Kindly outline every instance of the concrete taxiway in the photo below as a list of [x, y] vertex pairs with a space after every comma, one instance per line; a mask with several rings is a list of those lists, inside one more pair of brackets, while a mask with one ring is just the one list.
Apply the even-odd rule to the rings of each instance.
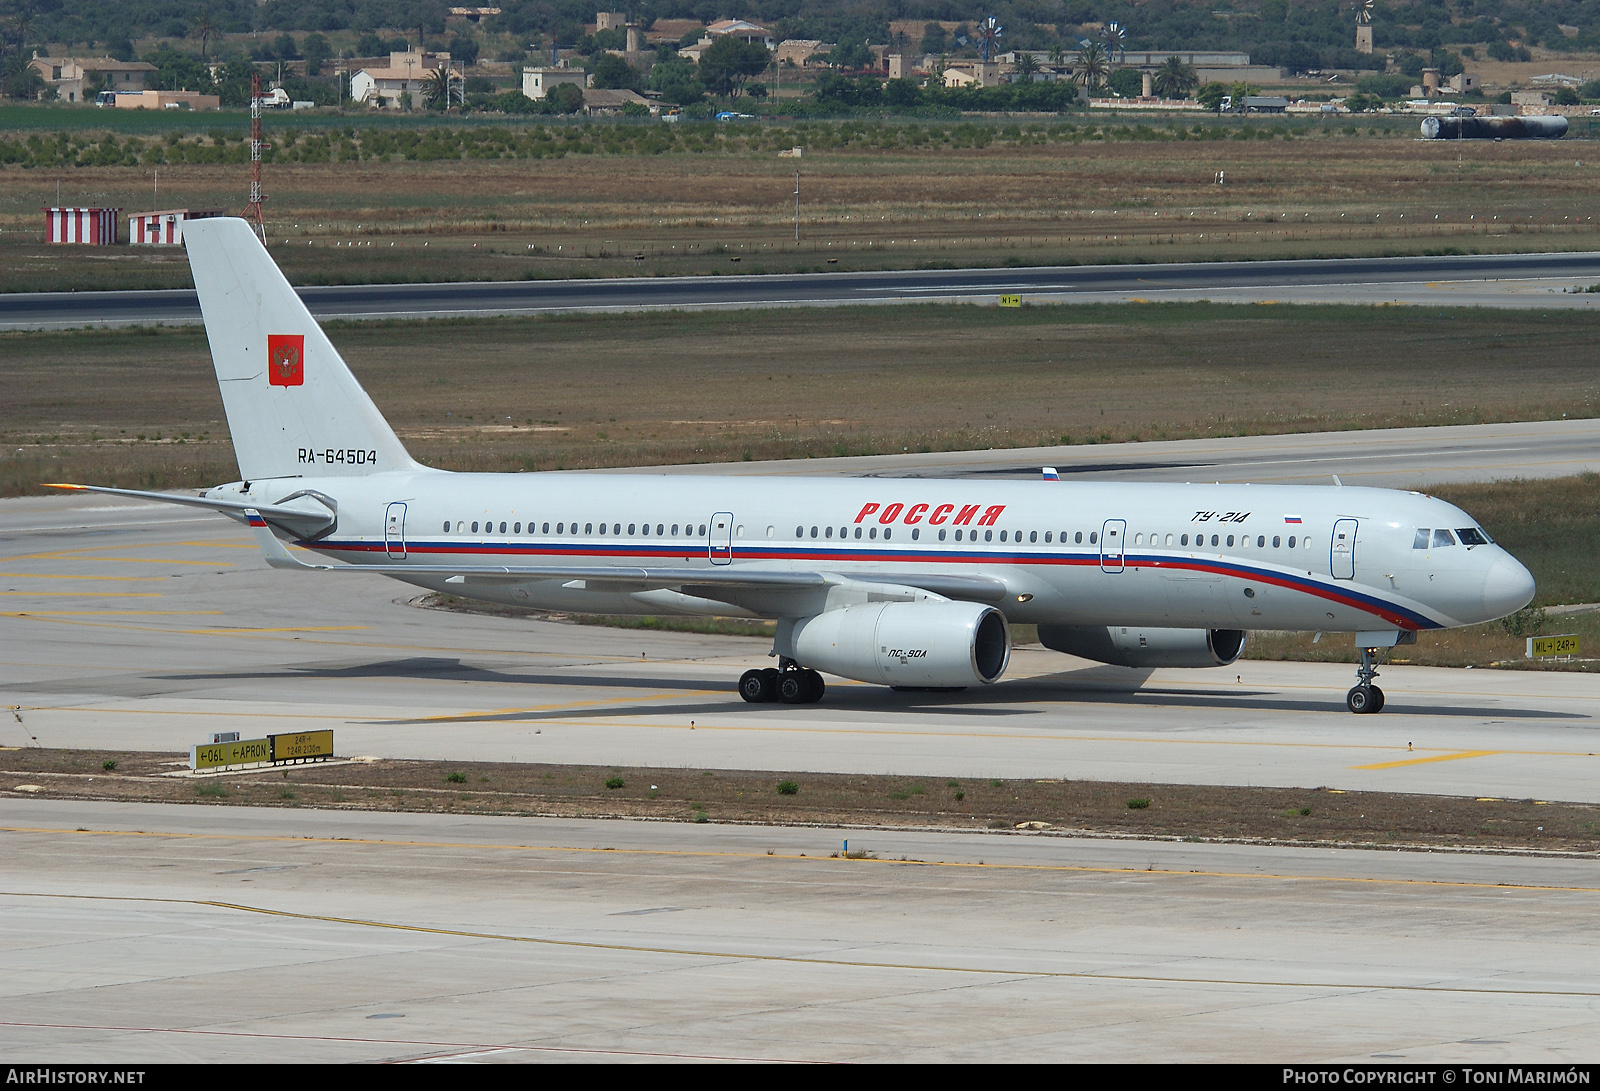
[[[1600, 253], [1570, 252], [988, 269], [912, 270], [755, 276], [713, 276], [319, 286], [298, 290], [309, 309], [320, 319], [412, 319], [675, 309], [714, 309], [934, 302], [997, 303], [1002, 295], [1018, 295], [1028, 302], [1097, 303], [1139, 301], [1182, 301], [1385, 304], [1585, 309], [1600, 306], [1600, 297], [1584, 291], [1600, 278]], [[0, 294], [0, 330], [195, 323], [201, 319], [196, 295], [188, 290]]]
[[[610, 821], [540, 820], [0, 799], [0, 958], [0, 1060], [23, 1062], [259, 1061], [910, 1060], [1593, 1062], [1599, 1037], [1600, 889], [1591, 860], [1116, 841], [1033, 835], [923, 831], [875, 832]], [[878, 859], [831, 859], [843, 836]]]
[[378, 577], [285, 573], [266, 568], [246, 531], [223, 518], [152, 505], [69, 497], [0, 503], [0, 644], [4, 649], [0, 701], [18, 710], [0, 726], [0, 744], [180, 751], [218, 731], [266, 732], [333, 726], [341, 752], [383, 756], [985, 776], [1042, 776], [1185, 783], [1318, 786], [1600, 801], [1600, 735], [1593, 712], [1600, 682], [1584, 675], [1388, 667], [1382, 676], [1389, 707], [1378, 717], [1351, 717], [1342, 705], [1353, 667], [1245, 662], [1222, 670], [1140, 672], [1091, 664], [1037, 648], [1019, 650], [1001, 684], [955, 695], [904, 694], [835, 679], [820, 706], [750, 706], [732, 688], [741, 670], [766, 663], [766, 641], [610, 629], [418, 609], [414, 590]]
[[[0, 784], [0, 1059], [10, 1062], [780, 1060], [1168, 1060], [1458, 1063], [1593, 1062], [1600, 1035], [1600, 887], [1593, 859], [1176, 843], [987, 831], [856, 830], [75, 802], [24, 795]], [[732, 689], [740, 670], [765, 661], [765, 641], [610, 629], [418, 609], [415, 590], [374, 576], [317, 576], [268, 570], [245, 529], [218, 516], [99, 496], [0, 500], [0, 727], [0, 745], [180, 751], [214, 733], [333, 727], [340, 752], [404, 757], [1305, 786], [1600, 801], [1600, 679], [1573, 675], [1387, 667], [1385, 713], [1353, 718], [1342, 707], [1351, 667], [1244, 662], [1226, 670], [1133, 672], [1024, 648], [1000, 685], [956, 695], [903, 694], [835, 680], [820, 706], [748, 706]], [[1094, 449], [1071, 468], [1084, 476], [1310, 480], [1331, 472], [1387, 484], [1573, 472], [1595, 451], [1593, 421]], [[805, 463], [809, 473], [1025, 473], [1037, 451]], [[844, 838], [876, 859], [837, 859]]]
[[1043, 465], [1055, 467], [1063, 479], [1292, 484], [1343, 484], [1415, 489], [1437, 484], [1567, 476], [1600, 470], [1600, 419], [1562, 420], [1484, 425], [1368, 430], [1171, 441], [1000, 449], [778, 461], [761, 461], [599, 471], [594, 472], [828, 476], [1039, 478]]

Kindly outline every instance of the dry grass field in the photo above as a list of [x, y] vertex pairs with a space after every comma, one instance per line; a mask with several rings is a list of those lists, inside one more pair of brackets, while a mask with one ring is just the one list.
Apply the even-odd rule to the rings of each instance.
[[[1173, 124], [1080, 119], [991, 125], [987, 146], [963, 145], [949, 125], [815, 125], [685, 140], [670, 154], [635, 154], [594, 134], [547, 158], [470, 158], [272, 163], [265, 181], [272, 250], [295, 284], [569, 277], [904, 267], [1205, 260], [1461, 251], [1600, 249], [1595, 179], [1600, 165], [1585, 136], [1558, 142], [1421, 142], [1408, 123], [1355, 118], [1333, 123], [1187, 123], [1180, 141]], [[188, 286], [188, 266], [179, 251], [50, 247], [40, 244], [40, 205], [66, 204], [240, 209], [248, 178], [244, 165], [170, 163], [162, 166], [0, 168], [0, 291]], [[274, 138], [286, 152], [327, 135], [282, 130]], [[801, 172], [800, 243], [794, 242], [795, 169]], [[774, 148], [792, 143], [808, 149], [802, 160], [778, 159]]]
[[[0, 771], [36, 786], [30, 797], [437, 813], [642, 818], [663, 821], [992, 829], [1047, 828], [1137, 837], [1224, 838], [1373, 847], [1423, 846], [1593, 852], [1600, 841], [1600, 808], [1586, 804], [1284, 788], [1194, 786], [1058, 780], [906, 777], [794, 772], [383, 760], [350, 765], [309, 765], [193, 780], [173, 779], [170, 762], [184, 755], [132, 752], [56, 750], [0, 747]], [[852, 850], [852, 858], [877, 857]]]
[[[331, 336], [412, 452], [426, 463], [456, 470], [543, 470], [1093, 442], [1552, 418], [1600, 414], [1600, 316], [1565, 312], [1519, 314], [1513, 326], [1498, 312], [1342, 307], [1163, 305], [998, 308], [941, 305], [355, 324], [332, 327]], [[0, 494], [37, 493], [40, 482], [70, 480], [138, 487], [193, 487], [237, 477], [204, 335], [196, 329], [0, 333]]]

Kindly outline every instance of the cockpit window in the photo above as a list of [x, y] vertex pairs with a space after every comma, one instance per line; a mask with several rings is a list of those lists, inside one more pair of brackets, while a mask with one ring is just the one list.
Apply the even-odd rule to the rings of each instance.
[[1441, 528], [1433, 530], [1432, 546], [1436, 548], [1452, 546], [1456, 544], [1454, 537], [1448, 529]]
[[1415, 534], [1413, 545], [1413, 549], [1423, 550], [1428, 548], [1430, 539], [1430, 528], [1419, 528]]
[[1472, 546], [1490, 544], [1487, 536], [1480, 530], [1474, 527], [1457, 529], [1456, 534], [1462, 545]]

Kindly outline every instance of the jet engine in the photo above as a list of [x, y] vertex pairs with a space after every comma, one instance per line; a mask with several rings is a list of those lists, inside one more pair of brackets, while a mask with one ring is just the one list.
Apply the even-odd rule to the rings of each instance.
[[993, 607], [967, 602], [871, 603], [842, 607], [780, 627], [778, 650], [802, 665], [860, 681], [899, 687], [955, 688], [995, 682], [1003, 673], [1009, 661], [1010, 635], [1005, 616]]
[[1090, 626], [1042, 624], [1038, 626], [1039, 639], [1047, 648], [1099, 662], [1130, 667], [1207, 667], [1228, 665], [1236, 660], [1245, 648], [1247, 634], [1244, 630], [1221, 629], [1216, 630], [1125, 626]]

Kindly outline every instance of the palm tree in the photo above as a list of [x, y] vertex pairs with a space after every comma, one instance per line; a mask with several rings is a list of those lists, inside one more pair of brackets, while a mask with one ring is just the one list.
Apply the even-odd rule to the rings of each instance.
[[1050, 61], [1053, 67], [1060, 68], [1065, 64], [1065, 50], [1062, 44], [1058, 41], [1052, 47], [1049, 53]]
[[1086, 98], [1093, 92], [1102, 88], [1110, 74], [1110, 63], [1105, 49], [1098, 42], [1088, 41], [1083, 44], [1077, 54], [1073, 76], [1074, 81], [1084, 87]]
[[455, 76], [443, 65], [431, 71], [424, 81], [423, 93], [424, 101], [428, 107], [447, 111], [453, 103], [453, 84]]
[[1021, 51], [1017, 53], [1014, 68], [1019, 81], [1023, 83], [1032, 82], [1033, 77], [1040, 70], [1040, 65], [1036, 56], [1030, 51]]
[[201, 37], [202, 43], [202, 60], [206, 60], [209, 37], [218, 36], [219, 28], [206, 9], [193, 21], [192, 30], [195, 35]]
[[1198, 75], [1194, 67], [1175, 56], [1169, 56], [1154, 74], [1153, 88], [1160, 97], [1172, 99], [1184, 97], [1200, 84]]

